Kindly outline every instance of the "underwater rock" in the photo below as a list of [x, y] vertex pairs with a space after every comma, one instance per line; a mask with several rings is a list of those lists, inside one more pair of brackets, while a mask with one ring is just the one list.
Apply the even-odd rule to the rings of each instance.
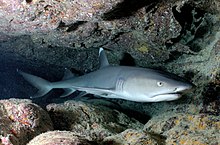
[[85, 136], [90, 140], [103, 140], [105, 137], [119, 133], [127, 129], [128, 128], [133, 128], [138, 129], [143, 128], [143, 124], [132, 118], [130, 118], [124, 114], [116, 110], [112, 109], [102, 106], [95, 106], [91, 104], [84, 103], [80, 101], [66, 101], [66, 102], [58, 104], [51, 104], [47, 105], [47, 109], [52, 120], [53, 121], [55, 130], [63, 130], [72, 131], [80, 135], [81, 136]]
[[[182, 60], [175, 60], [184, 54], [186, 58], [202, 49], [205, 46], [199, 46], [192, 42], [196, 41], [199, 44], [203, 42], [210, 42], [211, 40], [206, 37], [207, 41], [202, 41], [204, 37], [217, 31], [212, 28], [220, 26], [213, 22], [214, 12], [219, 3], [218, 1], [205, 0], [205, 4], [206, 8], [202, 5], [203, 1], [200, 0], [195, 2], [191, 0], [158, 2], [137, 0], [126, 1], [118, 0], [101, 2], [100, 0], [82, 1], [55, 1], [51, 0], [47, 1], [30, 0], [21, 2], [17, 0], [10, 3], [4, 0], [1, 0], [4, 6], [2, 10], [12, 15], [5, 21], [9, 21], [3, 28], [0, 38], [4, 39], [4, 48], [1, 53], [12, 52], [33, 60], [41, 60], [49, 64], [73, 68], [82, 71], [91, 71], [97, 65], [95, 57], [98, 51], [92, 48], [103, 47], [113, 51], [109, 54], [109, 60], [114, 63], [118, 63], [119, 57], [125, 52], [134, 57], [135, 61], [138, 66], [153, 66], [166, 68], [162, 62], [169, 62], [173, 61], [177, 63]], [[25, 35], [13, 37], [10, 34], [15, 30], [18, 36], [22, 31]], [[15, 23], [16, 19], [27, 20], [22, 23]], [[18, 14], [16, 8], [22, 10]], [[208, 7], [213, 10], [205, 11]], [[21, 13], [23, 18], [17, 17]], [[170, 66], [171, 71], [174, 71], [172, 66]], [[181, 75], [183, 70], [179, 69]], [[9, 15], [4, 15], [3, 19]], [[188, 61], [183, 62], [183, 66]], [[80, 10], [84, 10], [82, 13]]]
[[[4, 0], [0, 0], [1, 6], [0, 12], [2, 20], [0, 34], [0, 39], [9, 42], [3, 46], [11, 45], [11, 47], [1, 51], [5, 52], [9, 51], [23, 56], [26, 58], [41, 60], [50, 64], [55, 64], [61, 66], [78, 68], [84, 71], [88, 66], [93, 67], [96, 61], [94, 57], [92, 48], [101, 47], [107, 48], [115, 51], [111, 55], [111, 62], [117, 63], [118, 58], [122, 53], [126, 52], [136, 59], [136, 63], [140, 66], [163, 66], [162, 62], [174, 61], [179, 57], [185, 54], [192, 55], [199, 51], [203, 46], [199, 46], [195, 43], [209, 42], [211, 40], [206, 37], [207, 41], [202, 40], [206, 35], [214, 33], [213, 27], [218, 27], [218, 24], [214, 22], [213, 18], [217, 12], [219, 4], [217, 0], [212, 1], [208, 0], [203, 1], [201, 0], [194, 2], [193, 0], [163, 1], [159, 2], [138, 0], [136, 1], [108, 0], [104, 2], [99, 0], [84, 1], [80, 0], [74, 1], [58, 1], [50, 0], [46, 1], [32, 0], [21, 1], [17, 0], [8, 2]], [[91, 52], [84, 53], [81, 58], [78, 50], [85, 50], [90, 48]], [[86, 66], [78, 65], [85, 60]], [[17, 37], [11, 37], [12, 33], [16, 33], [12, 36], [19, 36]], [[21, 44], [17, 44], [17, 41], [22, 41]], [[20, 33], [24, 34], [21, 38]]]
[[113, 136], [107, 137], [103, 140], [102, 144], [105, 145], [153, 145], [164, 144], [164, 142], [165, 140], [158, 135], [156, 135], [148, 133], [141, 131], [130, 129], [128, 129], [123, 132], [119, 134]]
[[46, 131], [53, 130], [53, 126], [50, 118], [46, 111], [45, 111], [40, 107], [29, 100], [23, 99], [11, 99], [7, 100], [0, 100], [0, 116], [1, 114], [0, 125], [1, 129], [0, 136], [0, 144], [5, 145], [23, 145], [25, 144], [34, 137], [39, 134]]
[[[151, 116], [153, 120], [166, 112], [170, 112], [166, 117], [161, 119], [168, 119], [177, 113], [190, 114], [203, 113], [207, 116], [216, 115], [216, 117], [220, 114], [219, 103], [219, 83], [214, 83], [214, 80], [219, 81], [217, 75], [220, 71], [220, 30], [219, 24], [220, 4], [219, 0], [174, 0], [163, 1], [123, 0], [104, 1], [94, 0], [86, 1], [76, 0], [72, 1], [36, 0], [0, 0], [0, 56], [1, 62], [7, 67], [1, 67], [1, 72], [10, 66], [14, 71], [17, 68], [40, 74], [49, 80], [55, 81], [62, 77], [63, 68], [66, 67], [80, 72], [81, 74], [92, 71], [98, 68], [98, 47], [104, 47], [107, 51], [107, 55], [111, 64], [118, 64], [124, 52], [126, 54], [123, 63], [125, 65], [130, 63], [126, 56], [130, 56], [138, 66], [147, 67], [151, 67], [169, 71], [178, 75], [186, 78], [196, 85], [195, 90], [188, 94], [184, 94], [182, 98], [173, 102], [153, 103], [137, 103], [120, 100], [114, 101], [121, 106], [127, 109], [136, 111]], [[68, 103], [66, 105], [60, 104], [52, 104], [48, 105], [48, 109], [57, 129], [74, 130], [87, 135], [91, 138], [104, 138], [109, 135], [113, 135], [127, 129], [127, 122], [124, 127], [117, 124], [114, 129], [121, 131], [109, 131], [110, 120], [116, 119], [119, 112], [106, 111], [108, 114], [117, 114], [113, 117], [100, 114], [100, 118], [94, 113], [92, 107], [87, 107], [83, 104], [81, 108], [77, 104], [75, 110], [67, 109]], [[13, 94], [17, 87], [11, 87], [10, 85], [2, 83], [2, 87], [9, 96], [21, 96]], [[15, 73], [3, 76], [9, 76], [13, 83], [23, 82], [23, 80], [16, 81], [10, 76], [16, 76]], [[28, 87], [24, 87], [22, 91], [29, 95], [30, 89], [28, 83]], [[6, 142], [10, 137], [6, 134], [2, 140]], [[7, 132], [10, 131], [3, 123], [2, 128]], [[193, 132], [188, 134], [195, 140], [196, 136]], [[99, 134], [97, 130], [104, 130], [103, 137]], [[199, 134], [208, 135], [199, 129]], [[2, 121], [11, 122], [6, 117]], [[171, 142], [172, 137], [167, 139], [167, 142]], [[82, 108], [86, 108], [91, 111], [87, 112]], [[74, 103], [69, 103], [72, 109]], [[189, 120], [189, 126], [194, 126]], [[102, 121], [93, 121], [99, 118]], [[193, 115], [199, 118], [200, 115]], [[182, 134], [178, 130], [177, 133]], [[182, 129], [183, 127], [176, 126]]]
[[214, 116], [205, 114], [201, 114], [195, 115], [191, 114], [177, 113], [177, 114], [170, 112], [165, 113], [167, 114], [161, 114], [163, 115], [153, 117], [145, 126], [144, 129], [147, 132], [164, 136], [166, 139], [166, 144], [175, 144], [175, 143], [191, 145], [200, 144], [220, 144], [219, 136], [220, 134], [220, 119], [218, 116]]
[[30, 141], [27, 145], [94, 145], [96, 144], [89, 141], [82, 137], [80, 137], [76, 135], [72, 132], [68, 131], [48, 131], [48, 132], [40, 134]]
[[69, 1], [67, 0], [61, 1], [49, 0], [45, 1], [35, 0], [27, 0], [23, 1], [19, 0], [8, 0], [10, 1], [0, 0], [0, 19], [1, 17], [0, 31], [5, 33], [22, 34], [27, 34], [30, 32], [47, 32], [54, 29], [58, 27], [62, 27], [68, 31], [73, 31], [77, 28], [78, 24], [88, 21], [96, 21], [100, 20], [103, 13], [107, 12], [117, 5], [119, 3], [123, 0], [109, 0], [105, 1], [99, 0], [94, 0], [90, 1], [82, 0]]

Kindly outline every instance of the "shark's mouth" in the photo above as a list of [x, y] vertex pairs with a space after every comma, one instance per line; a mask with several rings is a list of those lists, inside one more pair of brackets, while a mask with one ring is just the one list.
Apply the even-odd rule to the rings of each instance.
[[164, 94], [159, 94], [152, 97], [152, 100], [153, 98], [155, 102], [164, 101], [170, 101], [178, 99], [181, 97], [181, 93], [166, 93]]
[[165, 93], [157, 94], [152, 97], [152, 98], [155, 97], [165, 95], [180, 95], [184, 94], [180, 91], [173, 91], [175, 92]]
[[174, 98], [174, 100], [180, 98], [183, 93], [184, 92], [189, 89], [185, 88], [176, 88], [170, 93], [166, 93], [154, 95], [152, 98], [158, 97], [167, 98], [165, 97], [170, 98]]

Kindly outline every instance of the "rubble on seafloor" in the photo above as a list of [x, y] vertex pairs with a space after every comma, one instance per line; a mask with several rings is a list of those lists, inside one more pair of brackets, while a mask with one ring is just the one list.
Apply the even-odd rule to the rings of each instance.
[[215, 145], [220, 143], [219, 137], [220, 123], [220, 118], [217, 116], [205, 114], [197, 114], [175, 113], [171, 112], [165, 113], [159, 116], [152, 117], [145, 125], [134, 119], [116, 110], [99, 105], [95, 106], [90, 104], [79, 101], [69, 101], [59, 104], [49, 104], [47, 107], [47, 111], [45, 111], [40, 107], [29, 100], [23, 99], [0, 100], [1, 125], [0, 144], [3, 145], [23, 145], [27, 143], [30, 145], [51, 145], [60, 144], [64, 145], [77, 144], [83, 144], [94, 145], [98, 144], [107, 145], [124, 145], [128, 144], [133, 145], [146, 145], [169, 144], [180, 144], [196, 145], [194, 144], [202, 145], [211, 144]]

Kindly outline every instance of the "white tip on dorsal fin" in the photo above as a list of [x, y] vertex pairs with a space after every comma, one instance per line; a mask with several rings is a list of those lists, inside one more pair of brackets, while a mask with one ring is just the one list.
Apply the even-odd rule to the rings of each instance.
[[99, 51], [99, 58], [100, 68], [102, 68], [109, 65], [109, 63], [103, 48], [100, 48]]
[[63, 76], [62, 80], [65, 80], [75, 77], [75, 76], [69, 69], [65, 68], [64, 76]]

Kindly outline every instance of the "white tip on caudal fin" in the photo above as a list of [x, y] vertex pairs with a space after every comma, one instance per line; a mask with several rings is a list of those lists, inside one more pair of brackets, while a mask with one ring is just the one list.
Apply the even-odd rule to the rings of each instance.
[[109, 63], [103, 48], [100, 48], [99, 51], [99, 58], [100, 68], [104, 67], [109, 65]]
[[35, 95], [30, 97], [31, 98], [36, 98], [41, 97], [45, 95], [52, 89], [51, 84], [50, 82], [39, 77], [23, 72], [19, 70], [16, 71], [23, 76], [25, 80], [26, 80], [34, 86], [40, 90]]

